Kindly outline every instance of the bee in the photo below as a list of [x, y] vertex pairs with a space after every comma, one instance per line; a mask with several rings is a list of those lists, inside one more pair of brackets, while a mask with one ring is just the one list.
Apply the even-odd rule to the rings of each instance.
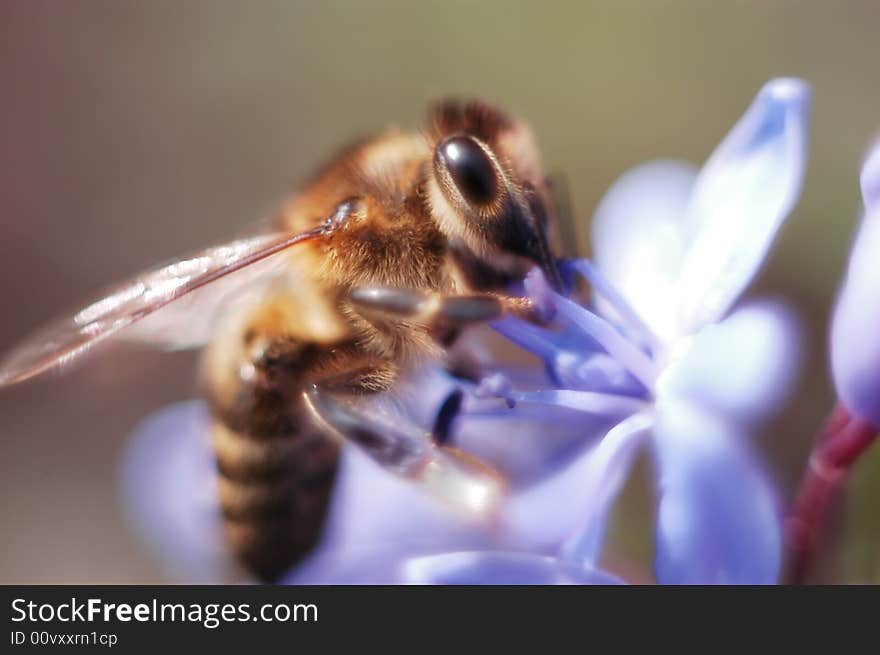
[[479, 465], [443, 443], [458, 396], [441, 411], [434, 429], [437, 448], [425, 448], [376, 429], [357, 413], [357, 400], [392, 393], [428, 361], [442, 361], [465, 326], [511, 314], [537, 321], [531, 299], [509, 294], [510, 286], [537, 265], [556, 287], [560, 279], [551, 245], [553, 203], [529, 126], [484, 102], [436, 104], [424, 131], [388, 131], [345, 150], [315, 176], [303, 191], [281, 205], [271, 231], [208, 249], [137, 276], [101, 295], [100, 299], [34, 333], [0, 362], [0, 386], [16, 383], [70, 361], [108, 338], [144, 342], [165, 348], [204, 347], [200, 374], [213, 417], [212, 432], [222, 513], [228, 544], [248, 570], [260, 579], [272, 581], [311, 551], [320, 536], [334, 482], [341, 441], [356, 443], [382, 465], [415, 480], [428, 481], [460, 468], [477, 469]]

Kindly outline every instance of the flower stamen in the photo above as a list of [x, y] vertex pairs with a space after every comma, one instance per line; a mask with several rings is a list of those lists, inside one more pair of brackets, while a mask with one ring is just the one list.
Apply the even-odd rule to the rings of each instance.
[[609, 322], [578, 304], [561, 296], [556, 296], [556, 315], [579, 329], [602, 346], [605, 351], [612, 356], [648, 389], [652, 389], [658, 375], [652, 359], [623, 335]]
[[574, 409], [582, 412], [607, 416], [628, 416], [652, 407], [649, 402], [628, 396], [587, 391], [561, 389], [563, 390], [546, 390], [522, 392], [513, 391], [508, 394], [509, 398], [517, 403], [545, 404]]
[[587, 281], [593, 289], [609, 303], [623, 320], [627, 328], [631, 331], [654, 353], [661, 348], [662, 344], [660, 340], [653, 331], [644, 321], [635, 309], [599, 269], [591, 261], [584, 259], [578, 259], [566, 262], [566, 266], [577, 273]]

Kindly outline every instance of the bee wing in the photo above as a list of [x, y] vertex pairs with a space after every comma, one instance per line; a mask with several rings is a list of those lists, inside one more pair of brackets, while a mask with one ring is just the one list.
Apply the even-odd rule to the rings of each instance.
[[[99, 299], [71, 315], [56, 319], [35, 332], [11, 351], [0, 363], [0, 387], [17, 383], [72, 360], [103, 340], [147, 317], [151, 319], [140, 331], [132, 331], [131, 339], [167, 345], [174, 343], [197, 343], [204, 338], [214, 313], [208, 310], [200, 317], [200, 303], [217, 310], [218, 300], [210, 293], [216, 289], [221, 301], [273, 270], [281, 263], [267, 258], [295, 245], [327, 235], [333, 227], [327, 224], [299, 234], [268, 234], [238, 240], [206, 249], [139, 275], [109, 290]], [[188, 297], [193, 299], [185, 308], [195, 315], [169, 309], [167, 317], [153, 314], [172, 303], [177, 304]], [[187, 328], [187, 321], [192, 321], [192, 329]], [[238, 275], [227, 277], [239, 271]]]
[[218, 321], [230, 311], [240, 311], [261, 298], [269, 287], [281, 277], [293, 275], [285, 257], [269, 257], [196, 289], [126, 327], [114, 335], [114, 339], [145, 345], [166, 350], [181, 350], [201, 347], [207, 344], [216, 332]]

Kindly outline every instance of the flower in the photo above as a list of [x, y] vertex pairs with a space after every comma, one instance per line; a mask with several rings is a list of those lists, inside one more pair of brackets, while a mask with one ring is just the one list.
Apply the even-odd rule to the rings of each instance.
[[[573, 584], [615, 584], [619, 579], [595, 567], [565, 560], [551, 551], [537, 549], [508, 532], [504, 525], [505, 509], [493, 520], [465, 514], [444, 504], [420, 487], [389, 474], [354, 448], [345, 448], [343, 454], [339, 478], [322, 542], [316, 553], [290, 572], [284, 581], [299, 584]], [[521, 493], [515, 493], [506, 508], [514, 506]]]
[[[354, 446], [342, 448], [340, 467], [322, 542], [312, 555], [283, 578], [282, 582], [301, 584], [411, 584], [494, 583], [549, 584], [619, 583], [617, 578], [596, 568], [575, 563], [535, 550], [506, 532], [502, 524], [446, 504], [420, 486], [388, 472]], [[189, 401], [173, 405], [148, 418], [135, 432], [123, 461], [121, 480], [124, 501], [135, 530], [160, 559], [172, 579], [194, 583], [207, 583], [235, 579], [234, 563], [224, 549], [209, 433], [210, 417], [204, 401]], [[427, 371], [429, 386], [423, 378], [419, 391], [437, 391], [453, 381], [436, 371]], [[532, 503], [533, 511], [546, 511]], [[379, 412], [370, 418], [383, 420]], [[529, 507], [517, 510], [528, 515]], [[431, 400], [422, 392], [421, 401]]]
[[876, 426], [880, 426], [880, 341], [876, 338], [880, 325], [880, 271], [876, 258], [880, 248], [880, 142], [876, 142], [866, 158], [861, 171], [861, 187], [864, 206], [864, 214], [852, 248], [847, 271], [832, 317], [831, 332], [831, 368], [836, 391], [840, 400], [852, 414]]
[[643, 165], [623, 175], [600, 202], [592, 226], [595, 261], [572, 261], [567, 269], [589, 280], [595, 297], [596, 313], [544, 287], [539, 279], [530, 280], [532, 298], [541, 298], [556, 310], [556, 332], [511, 319], [495, 326], [510, 339], [541, 357], [557, 386], [550, 390], [505, 393], [510, 401], [579, 409], [590, 417], [620, 409], [621, 403], [638, 403], [596, 447], [597, 475], [604, 479], [598, 501], [584, 506], [587, 517], [579, 533], [569, 538], [561, 549], [565, 558], [588, 566], [597, 563], [607, 509], [622, 484], [639, 445], [649, 437], [658, 473], [659, 500], [656, 538], [655, 575], [661, 583], [771, 583], [777, 580], [781, 555], [780, 523], [773, 492], [745, 436], [779, 403], [792, 379], [798, 340], [794, 322], [781, 304], [765, 301], [731, 309], [761, 265], [776, 233], [798, 198], [805, 168], [809, 101], [809, 87], [798, 79], [771, 80], [699, 172], [682, 162], [662, 161]]
[[831, 369], [838, 400], [828, 420], [820, 431], [813, 447], [787, 522], [789, 549], [788, 582], [801, 584], [808, 573], [824, 528], [831, 498], [845, 483], [852, 467], [875, 442], [880, 431], [880, 348], [875, 337], [880, 318], [880, 297], [877, 292], [880, 276], [874, 259], [880, 242], [880, 141], [869, 152], [861, 170], [861, 184], [865, 213], [852, 248], [847, 273], [833, 312], [830, 334]]

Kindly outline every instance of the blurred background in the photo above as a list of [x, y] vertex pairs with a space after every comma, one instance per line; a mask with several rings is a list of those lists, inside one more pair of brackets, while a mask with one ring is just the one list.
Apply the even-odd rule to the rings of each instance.
[[[446, 95], [483, 96], [530, 120], [540, 140], [547, 170], [563, 172], [570, 184], [582, 252], [587, 253], [588, 220], [601, 195], [620, 173], [643, 160], [664, 155], [703, 161], [767, 79], [781, 75], [801, 76], [815, 88], [811, 154], [804, 194], [751, 295], [785, 296], [804, 319], [806, 355], [801, 381], [787, 410], [759, 443], [786, 499], [798, 479], [815, 430], [832, 405], [831, 385], [826, 370], [826, 322], [860, 206], [858, 171], [863, 149], [880, 126], [880, 85], [878, 81], [880, 10], [867, 3], [747, 2], [383, 2], [87, 1], [1, 0], [0, 10], [0, 352], [32, 328], [107, 284], [183, 252], [229, 238], [262, 216], [344, 142], [390, 124], [419, 127], [428, 101]], [[60, 377], [51, 376], [0, 393], [0, 583], [102, 583], [163, 582], [160, 569], [128, 529], [117, 495], [118, 456], [133, 425], [164, 404], [193, 396], [196, 356], [113, 349]], [[814, 581], [880, 582], [880, 446], [858, 468], [826, 541]], [[646, 474], [632, 483], [615, 515], [609, 548], [613, 567], [649, 580], [653, 501]]]

